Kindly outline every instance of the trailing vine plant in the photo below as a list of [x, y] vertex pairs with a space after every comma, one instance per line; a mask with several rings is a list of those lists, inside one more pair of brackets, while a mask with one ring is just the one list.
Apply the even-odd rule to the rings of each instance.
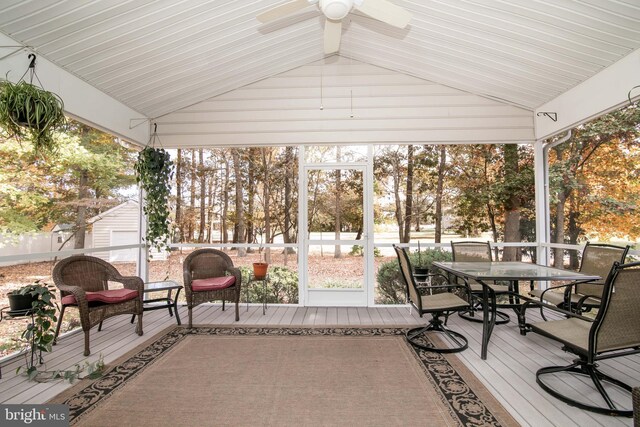
[[[167, 246], [169, 235], [169, 208], [168, 203], [171, 190], [171, 182], [174, 171], [174, 164], [171, 160], [169, 154], [163, 148], [156, 148], [152, 145], [146, 147], [139, 153], [137, 163], [135, 164], [136, 180], [145, 193], [146, 200], [143, 209], [147, 219], [146, 242], [149, 247], [154, 247], [160, 250]], [[151, 140], [153, 141], [157, 138], [155, 130]]]

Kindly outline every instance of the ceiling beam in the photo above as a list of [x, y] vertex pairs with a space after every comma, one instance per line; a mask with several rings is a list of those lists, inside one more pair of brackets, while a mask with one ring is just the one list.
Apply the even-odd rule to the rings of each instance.
[[[567, 130], [597, 117], [602, 114], [628, 104], [628, 94], [631, 88], [640, 84], [640, 48], [631, 53], [598, 73], [536, 109], [535, 124], [536, 138], [540, 140]], [[640, 90], [636, 89], [631, 96], [640, 96]]]
[[[132, 143], [144, 146], [148, 141], [150, 128], [147, 117], [127, 106], [41, 56], [34, 52], [37, 56], [36, 65], [36, 73], [44, 89], [59, 95], [63, 99], [65, 112], [70, 116], [81, 121]], [[0, 78], [7, 78], [11, 81], [17, 82], [28, 68], [29, 63], [28, 54], [33, 51], [27, 47], [20, 49], [21, 44], [4, 34], [0, 34]]]

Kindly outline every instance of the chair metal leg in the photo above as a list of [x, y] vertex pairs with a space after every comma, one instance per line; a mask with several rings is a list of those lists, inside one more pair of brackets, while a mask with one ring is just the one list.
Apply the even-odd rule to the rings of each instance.
[[188, 306], [188, 328], [191, 329], [192, 327], [192, 307], [190, 306]]
[[[406, 337], [407, 341], [416, 347], [425, 350], [440, 353], [455, 353], [465, 350], [468, 346], [468, 340], [461, 334], [451, 330], [445, 326], [441, 320], [436, 317], [435, 316], [427, 326], [413, 328], [406, 332]], [[421, 343], [420, 337], [427, 332], [441, 333], [451, 339], [457, 346], [452, 348], [444, 347], [435, 347], [432, 345], [426, 345]]]
[[[629, 410], [621, 409], [617, 407], [603, 386], [602, 382], [606, 382], [626, 391], [631, 395], [632, 387], [599, 371], [595, 364], [588, 364], [585, 360], [577, 359], [572, 364], [565, 366], [552, 366], [539, 369], [536, 373], [536, 381], [540, 386], [545, 391], [556, 398], [572, 406], [592, 412], [608, 415], [629, 417], [633, 417], [633, 411]], [[541, 377], [547, 374], [555, 374], [563, 372], [589, 377], [605, 402], [606, 406], [598, 406], [588, 403], [579, 401], [555, 390], [543, 381]]]
[[[483, 317], [475, 315], [482, 312], [482, 302], [476, 299], [475, 303], [470, 310], [457, 312], [460, 317], [466, 320], [479, 323], [483, 323]], [[510, 321], [510, 317], [507, 313], [500, 311], [496, 311], [496, 320], [495, 324], [499, 325], [508, 323]]]

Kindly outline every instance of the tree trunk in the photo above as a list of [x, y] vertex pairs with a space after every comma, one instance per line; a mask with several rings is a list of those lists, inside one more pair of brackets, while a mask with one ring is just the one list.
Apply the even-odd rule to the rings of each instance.
[[206, 239], [208, 243], [212, 243], [213, 225], [215, 219], [214, 216], [214, 203], [215, 191], [217, 176], [215, 169], [210, 176], [210, 178], [208, 182], [207, 195], [208, 202], [207, 207], [207, 237]]
[[199, 149], [199, 162], [198, 171], [200, 182], [200, 203], [199, 207], [200, 213], [199, 229], [198, 240], [201, 243], [205, 241], [206, 210], [206, 177], [204, 163], [204, 156], [203, 149]]
[[403, 243], [409, 243], [411, 238], [411, 232], [413, 197], [413, 183], [414, 161], [414, 146], [410, 144], [407, 148], [407, 177], [405, 194], [406, 194], [405, 210], [404, 229], [404, 238]]
[[[340, 240], [341, 236], [341, 195], [342, 191], [341, 170], [337, 169], [335, 172], [335, 201], [334, 224], [334, 230], [335, 240]], [[339, 245], [335, 245], [334, 252], [334, 258], [341, 258], [341, 245], [337, 244]]]
[[74, 245], [74, 249], [83, 249], [85, 246], [86, 222], [88, 191], [89, 190], [88, 183], [88, 171], [83, 169], [80, 173], [78, 191], [78, 199], [79, 203], [77, 209], [76, 225]]
[[[555, 238], [553, 243], [557, 243], [564, 244], [565, 215], [564, 211], [566, 200], [566, 187], [564, 183], [567, 179], [566, 174], [563, 172], [563, 183], [560, 188], [558, 194], [556, 206], [555, 231], [554, 235]], [[561, 248], [554, 248], [554, 267], [559, 268], [563, 268], [564, 264], [564, 250]], [[563, 149], [559, 146], [553, 148], [556, 153], [556, 158], [558, 161], [562, 160], [563, 154]]]
[[182, 187], [183, 183], [182, 170], [183, 164], [182, 154], [182, 150], [178, 148], [177, 152], [176, 171], [176, 208], [175, 219], [176, 225], [178, 232], [177, 238], [179, 243], [183, 243], [184, 235], [182, 213]]
[[224, 178], [222, 187], [221, 192], [223, 200], [223, 209], [221, 223], [221, 238], [223, 243], [228, 243], [229, 239], [228, 238], [227, 222], [229, 203], [229, 182], [230, 168], [228, 159], [225, 159]]
[[[296, 169], [293, 164], [294, 159], [293, 152], [293, 147], [287, 146], [285, 149], [285, 163], [286, 161], [285, 174], [286, 172], [284, 187], [284, 217], [283, 238], [284, 244], [292, 243], [291, 232], [293, 228], [293, 223], [291, 215], [292, 203], [292, 183], [295, 178], [295, 173]], [[292, 248], [287, 248], [284, 250], [288, 253], [293, 253], [296, 251]]]
[[400, 196], [400, 176], [399, 159], [395, 158], [396, 165], [393, 171], [392, 178], [393, 176], [393, 188], [395, 203], [395, 215], [398, 227], [399, 237], [399, 242], [404, 242], [404, 218], [402, 214], [402, 202]]
[[[334, 228], [335, 240], [340, 240], [341, 232], [341, 222], [342, 216], [341, 197], [342, 191], [341, 170], [337, 169], [335, 172], [335, 200], [334, 223]], [[341, 258], [341, 245], [335, 245], [334, 252], [334, 258]], [[339, 145], [336, 152], [337, 158], [337, 162], [341, 162], [341, 150]]]
[[444, 177], [446, 169], [446, 146], [442, 145], [440, 149], [440, 158], [438, 168], [438, 173], [435, 205], [435, 234], [434, 243], [442, 243], [442, 223], [443, 215], [442, 210]]
[[[580, 213], [580, 209], [576, 205], [577, 203], [575, 195], [573, 191], [569, 197], [568, 231], [569, 237], [569, 244], [578, 245], [578, 239], [582, 231], [578, 224], [578, 220]], [[570, 256], [570, 268], [576, 270], [579, 268], [579, 261], [578, 252], [574, 250], [569, 252]]]
[[[245, 243], [245, 236], [244, 211], [243, 200], [244, 202], [242, 175], [239, 150], [234, 148], [232, 151], [232, 156], [234, 164], [235, 184], [235, 216], [236, 220], [234, 229], [237, 237], [236, 239], [237, 243]], [[242, 257], [246, 256], [246, 248], [238, 248], [238, 256]]]
[[[255, 234], [255, 226], [254, 222], [255, 208], [256, 184], [255, 170], [256, 148], [249, 148], [248, 173], [248, 196], [247, 219], [247, 243], [256, 243]], [[249, 253], [253, 253], [253, 251], [250, 247], [247, 251]]]
[[[521, 242], [520, 223], [520, 198], [513, 188], [511, 192], [504, 204], [505, 214], [504, 237], [505, 242]], [[519, 161], [518, 146], [514, 144], [506, 144], [503, 146], [504, 154], [504, 180], [507, 185], [515, 180], [519, 171]], [[503, 261], [519, 261], [521, 258], [521, 252], [519, 247], [505, 247], [503, 251]]]
[[196, 151], [191, 149], [190, 186], [190, 194], [189, 215], [188, 238], [189, 241], [193, 241], [195, 234], [195, 208], [196, 186], [197, 175], [196, 164]]

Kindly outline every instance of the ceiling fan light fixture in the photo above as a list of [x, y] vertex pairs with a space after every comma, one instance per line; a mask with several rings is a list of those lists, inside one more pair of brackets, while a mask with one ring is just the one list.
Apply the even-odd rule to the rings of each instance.
[[320, 8], [323, 13], [328, 19], [335, 20], [340, 20], [344, 18], [351, 10], [353, 6], [353, 0], [320, 0]]

